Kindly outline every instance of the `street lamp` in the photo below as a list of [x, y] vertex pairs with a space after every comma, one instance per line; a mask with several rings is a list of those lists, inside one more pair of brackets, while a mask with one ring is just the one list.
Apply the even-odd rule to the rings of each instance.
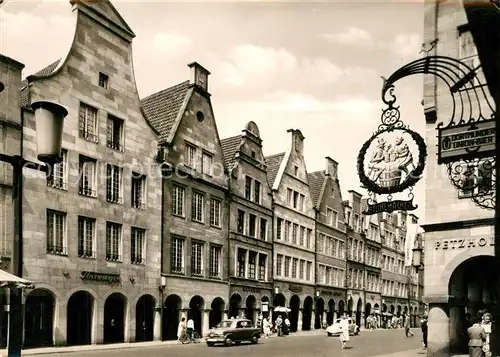
[[[63, 127], [63, 120], [69, 112], [62, 106], [54, 102], [41, 100], [32, 103], [30, 107], [34, 110], [37, 136], [37, 144], [38, 158], [43, 164], [32, 162], [19, 155], [12, 156], [0, 153], [0, 161], [11, 164], [13, 171], [12, 198], [14, 213], [14, 239], [12, 247], [11, 272], [18, 277], [22, 277], [23, 269], [23, 226], [22, 222], [23, 172], [24, 167], [38, 170], [50, 175], [53, 165], [61, 161], [61, 151]], [[8, 356], [21, 356], [23, 332], [22, 289], [17, 287], [10, 287], [8, 346]], [[4, 89], [4, 85], [0, 83], [0, 92]]]

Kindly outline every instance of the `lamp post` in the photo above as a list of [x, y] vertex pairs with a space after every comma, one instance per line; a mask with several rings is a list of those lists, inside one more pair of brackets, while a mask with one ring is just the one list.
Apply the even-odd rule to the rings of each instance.
[[[47, 101], [32, 102], [31, 106], [35, 113], [35, 118], [37, 137], [38, 158], [43, 164], [32, 162], [19, 155], [12, 156], [0, 153], [0, 161], [11, 164], [13, 171], [13, 182], [12, 197], [14, 221], [14, 238], [12, 248], [11, 273], [22, 278], [23, 268], [23, 224], [22, 220], [23, 174], [23, 168], [30, 168], [50, 174], [53, 165], [60, 162], [63, 126], [63, 120], [69, 112], [58, 103]], [[16, 357], [21, 355], [23, 335], [23, 329], [22, 288], [12, 287], [10, 291], [8, 332], [8, 356]], [[0, 92], [4, 89], [4, 85], [0, 83]]]

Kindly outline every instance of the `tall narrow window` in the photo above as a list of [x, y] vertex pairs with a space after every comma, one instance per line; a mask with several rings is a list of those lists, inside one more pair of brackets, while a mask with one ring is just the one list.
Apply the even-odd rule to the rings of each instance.
[[312, 275], [312, 262], [308, 261], [307, 263], [306, 272], [306, 278], [308, 281], [312, 281], [313, 280]]
[[132, 192], [131, 203], [132, 207], [139, 209], [146, 209], [146, 176], [137, 174], [138, 173], [132, 173], [131, 188]]
[[210, 271], [209, 273], [211, 278], [221, 278], [221, 264], [222, 248], [219, 246], [210, 246]]
[[66, 213], [52, 210], [47, 210], [47, 236], [47, 253], [51, 254], [62, 255], [67, 254], [66, 249]]
[[210, 224], [211, 226], [220, 227], [221, 225], [220, 218], [221, 220], [221, 200], [213, 198], [211, 198], [210, 205]]
[[182, 274], [184, 273], [184, 239], [176, 237], [173, 237], [171, 243], [171, 273]]
[[238, 247], [237, 256], [237, 276], [243, 278], [245, 278], [246, 272], [246, 256], [247, 252], [245, 249], [239, 248]]
[[299, 207], [299, 193], [295, 191], [293, 193], [293, 207], [294, 209], [298, 209]]
[[181, 216], [184, 217], [185, 215], [184, 206], [185, 208], [185, 188], [177, 185], [173, 185], [172, 190], [172, 214], [177, 216]]
[[261, 183], [258, 181], [254, 180], [254, 202], [260, 204], [261, 200]]
[[185, 161], [185, 165], [193, 169], [196, 169], [197, 164], [196, 161], [196, 147], [189, 144], [186, 144]]
[[191, 249], [191, 274], [195, 276], [202, 276], [203, 274], [203, 244], [198, 242], [192, 242]]
[[258, 265], [259, 267], [258, 280], [263, 281], [267, 280], [266, 279], [266, 271], [267, 255], [263, 254], [259, 254], [259, 261]]
[[251, 279], [256, 279], [256, 273], [257, 257], [257, 253], [253, 251], [251, 251], [249, 252], [248, 271], [248, 278]]
[[299, 242], [298, 229], [299, 228], [298, 224], [294, 223], [293, 222], [292, 231], [292, 243], [297, 244], [298, 246]]
[[284, 238], [285, 241], [291, 241], [291, 236], [290, 238], [291, 230], [291, 222], [289, 221], [285, 221]]
[[98, 127], [98, 120], [97, 116], [98, 110], [95, 108], [83, 103], [80, 103], [79, 112], [79, 136], [87, 141], [96, 142], [98, 141], [97, 129]]
[[146, 240], [145, 242], [146, 231], [140, 228], [132, 227], [131, 230], [131, 264], [144, 264], [145, 262]]
[[300, 245], [302, 246], [306, 246], [306, 228], [302, 226], [300, 228]]
[[305, 260], [300, 260], [299, 273], [299, 278], [300, 280], [304, 280], [305, 276]]
[[290, 276], [294, 279], [298, 278], [297, 277], [298, 262], [298, 258], [293, 258], [292, 263], [292, 276]]
[[95, 226], [96, 220], [92, 218], [80, 216], [78, 218], [78, 256], [82, 258], [95, 258], [94, 244], [95, 234]]
[[67, 167], [68, 165], [68, 155], [67, 150], [63, 149], [61, 151], [62, 161], [59, 163], [53, 166], [53, 170], [47, 176], [47, 185], [54, 188], [66, 190], [67, 189], [68, 173]]
[[118, 151], [123, 151], [123, 131], [124, 121], [108, 114], [107, 125], [107, 147], [111, 148]]
[[99, 86], [105, 89], [108, 89], [109, 81], [109, 76], [101, 72], [99, 74], [99, 80], [98, 82]]
[[245, 179], [245, 197], [247, 200], [251, 200], [252, 190], [252, 178], [248, 176], [246, 176]]
[[287, 256], [285, 256], [284, 271], [284, 276], [286, 277], [290, 277], [290, 273], [291, 257]]
[[244, 234], [245, 218], [245, 212], [241, 210], [238, 209], [237, 224], [237, 232], [241, 234]]
[[283, 219], [281, 218], [277, 218], [276, 237], [276, 239], [279, 240], [283, 239], [282, 233], [283, 229]]
[[292, 206], [293, 196], [293, 190], [289, 188], [287, 188], [287, 204], [288, 206]]
[[248, 235], [252, 237], [256, 237], [256, 228], [257, 218], [255, 215], [251, 214], [249, 216], [249, 230]]
[[119, 224], [110, 222], [106, 222], [106, 260], [113, 262], [121, 262], [122, 237], [122, 226]]
[[279, 276], [283, 276], [283, 255], [279, 254], [277, 254], [276, 259], [276, 275]]
[[204, 152], [202, 156], [202, 172], [207, 175], [212, 176], [213, 168], [213, 155]]
[[82, 155], [79, 155], [79, 194], [84, 196], [95, 197], [97, 196], [97, 164], [96, 160]]
[[260, 221], [260, 239], [265, 241], [267, 237], [267, 220], [263, 218], [261, 218]]
[[192, 201], [192, 220], [195, 221], [202, 223], [204, 222], [204, 198], [203, 194], [197, 192], [193, 192]]
[[123, 191], [122, 182], [122, 172], [123, 172], [121, 167], [115, 165], [107, 164], [106, 169], [107, 169], [106, 186], [106, 196], [107, 202], [114, 203], [122, 203], [122, 189]]

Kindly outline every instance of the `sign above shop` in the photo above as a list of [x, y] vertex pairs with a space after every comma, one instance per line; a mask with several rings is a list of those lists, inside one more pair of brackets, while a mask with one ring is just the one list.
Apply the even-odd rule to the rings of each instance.
[[81, 274], [81, 279], [83, 280], [87, 280], [101, 282], [112, 284], [120, 283], [121, 282], [121, 278], [119, 274], [97, 273], [96, 272], [82, 271]]
[[289, 284], [289, 287], [288, 287], [291, 292], [297, 293], [301, 293], [303, 289], [302, 286], [294, 284]]
[[479, 121], [468, 124], [459, 125], [443, 128], [438, 127], [438, 164], [454, 162], [463, 159], [478, 158], [494, 156], [496, 143], [495, 141], [496, 129], [495, 118], [489, 120]]
[[486, 237], [474, 237], [458, 239], [452, 239], [436, 241], [435, 244], [435, 250], [462, 249], [472, 248], [479, 247], [494, 246], [494, 236], [488, 236]]
[[[396, 99], [393, 93], [393, 87], [384, 88], [382, 100], [389, 106], [382, 112], [381, 123], [377, 130], [369, 140], [365, 142], [359, 153], [357, 163], [358, 175], [363, 187], [369, 191], [368, 207], [363, 213], [369, 215], [384, 212], [390, 213], [396, 210], [403, 210], [408, 211], [418, 209], [413, 203], [413, 187], [421, 178], [425, 165], [427, 150], [424, 139], [417, 133], [411, 130], [401, 121], [398, 107], [394, 106]], [[393, 194], [401, 193], [408, 189], [409, 200], [393, 200]], [[379, 202], [376, 195], [387, 195], [387, 201]], [[386, 92], [393, 98], [390, 99], [383, 98]]]
[[244, 292], [259, 294], [261, 293], [260, 289], [259, 289], [252, 287], [243, 287], [242, 290]]

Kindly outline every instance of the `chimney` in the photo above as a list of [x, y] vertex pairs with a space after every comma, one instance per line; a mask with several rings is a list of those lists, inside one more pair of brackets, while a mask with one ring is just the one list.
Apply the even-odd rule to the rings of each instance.
[[0, 121], [6, 121], [21, 125], [21, 83], [23, 64], [0, 54], [0, 82], [4, 88], [0, 93]]
[[337, 179], [338, 167], [338, 163], [330, 157], [327, 156], [325, 159], [326, 159], [326, 164], [325, 173], [330, 176], [333, 180], [336, 180]]
[[205, 92], [208, 93], [208, 77], [211, 73], [197, 62], [193, 62], [187, 65], [191, 69], [190, 84], [191, 85], [195, 86]]
[[305, 138], [299, 129], [288, 129], [287, 132], [291, 134], [291, 150], [296, 152], [299, 156], [303, 156], [303, 142]]

